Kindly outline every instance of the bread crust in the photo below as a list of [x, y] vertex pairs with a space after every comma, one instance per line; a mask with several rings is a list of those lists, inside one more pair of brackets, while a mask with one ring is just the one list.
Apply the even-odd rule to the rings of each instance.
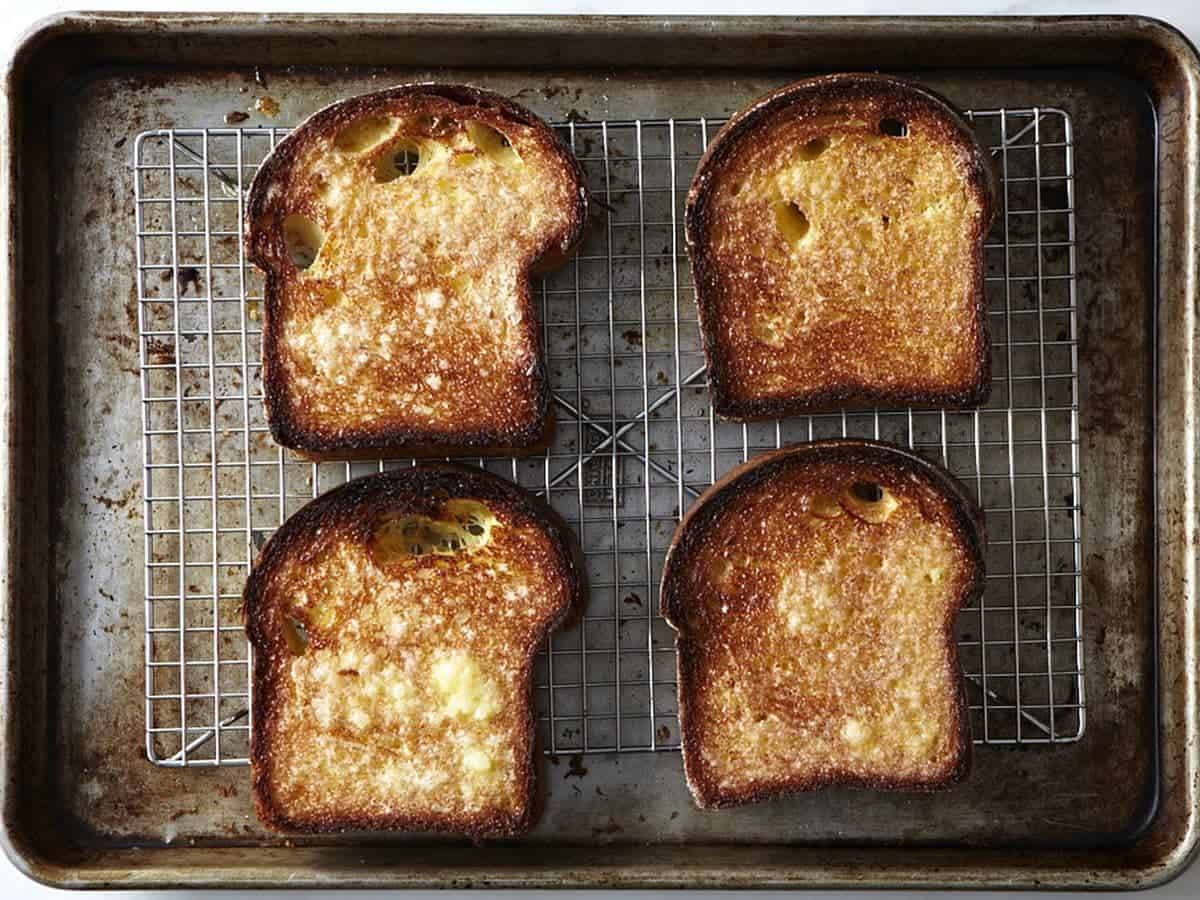
[[[699, 162], [688, 196], [685, 213], [686, 240], [697, 297], [700, 328], [714, 412], [733, 421], [752, 421], [849, 408], [968, 407], [985, 403], [991, 388], [991, 360], [984, 278], [983, 243], [995, 213], [998, 181], [990, 156], [979, 143], [970, 125], [945, 98], [912, 82], [880, 74], [852, 73], [816, 77], [789, 84], [765, 95], [734, 115], [712, 140]], [[734, 153], [740, 138], [770, 126], [769, 117], [782, 110], [794, 110], [799, 114], [816, 114], [831, 106], [845, 110], [865, 101], [880, 105], [883, 116], [906, 122], [926, 120], [965, 158], [967, 184], [983, 209], [978, 224], [972, 228], [972, 270], [975, 326], [979, 336], [973, 354], [976, 377], [968, 384], [946, 386], [944, 390], [892, 389], [833, 383], [792, 396], [737, 397], [729, 383], [727, 349], [719, 336], [723, 325], [716, 311], [719, 266], [704, 238], [711, 220], [711, 201], [716, 176]]]
[[[553, 441], [556, 419], [552, 407], [545, 417], [542, 433], [535, 441], [521, 446], [507, 445], [486, 445], [472, 446], [469, 450], [470, 456], [479, 458], [510, 457], [520, 457], [543, 453], [550, 447]], [[296, 450], [297, 455], [313, 462], [352, 461], [372, 461], [380, 459], [382, 453], [374, 447], [330, 452]], [[445, 446], [412, 444], [403, 448], [402, 452], [405, 459], [444, 459], [449, 455], [460, 458], [468, 453], [466, 448], [451, 454]]]
[[[961, 781], [971, 769], [972, 751], [968, 705], [953, 632], [955, 616], [961, 608], [982, 595], [986, 580], [984, 558], [986, 536], [982, 511], [960, 483], [949, 472], [906, 449], [886, 442], [850, 439], [833, 439], [785, 447], [772, 451], [732, 469], [699, 497], [682, 519], [666, 552], [660, 589], [660, 613], [676, 632], [678, 703], [682, 752], [688, 785], [700, 808], [718, 808], [739, 805], [833, 785], [874, 789], [925, 792], [947, 789]], [[694, 713], [694, 699], [686, 686], [696, 683], [699, 672], [696, 656], [697, 637], [685, 633], [685, 599], [681, 595], [681, 576], [698, 549], [701, 529], [694, 527], [721, 514], [732, 498], [781, 467], [821, 463], [832, 462], [886, 467], [928, 479], [951, 503], [952, 514], [946, 523], [969, 551], [975, 563], [956, 602], [948, 612], [943, 632], [953, 670], [959, 673], [956, 706], [955, 751], [952, 764], [936, 779], [865, 778], [844, 770], [830, 770], [823, 776], [778, 778], [773, 786], [747, 790], [725, 789], [706, 778], [699, 760], [703, 749], [694, 728], [687, 727]]]
[[[250, 750], [255, 807], [260, 820], [272, 830], [295, 833], [318, 833], [363, 830], [387, 830], [454, 833], [477, 839], [520, 836], [533, 827], [539, 814], [536, 769], [537, 750], [532, 661], [550, 633], [578, 612], [586, 592], [585, 572], [579, 547], [570, 529], [550, 507], [517, 485], [483, 470], [445, 462], [429, 463], [354, 479], [316, 498], [290, 517], [269, 539], [254, 564], [243, 594], [243, 621], [254, 652], [253, 670], [254, 707]], [[448, 815], [413, 816], [399, 815], [367, 816], [325, 814], [297, 820], [274, 802], [271, 789], [272, 771], [276, 761], [270, 740], [282, 700], [272, 688], [272, 670], [277, 657], [290, 654], [283, 636], [262, 631], [268, 588], [283, 561], [295, 554], [303, 554], [316, 532], [339, 529], [366, 540], [376, 514], [397, 509], [424, 514], [434, 513], [445, 500], [458, 497], [480, 500], [495, 508], [530, 519], [550, 537], [556, 550], [555, 577], [565, 588], [565, 601], [552, 611], [529, 643], [520, 664], [520, 678], [526, 686], [517, 718], [523, 724], [524, 746], [517, 751], [522, 800], [518, 816], [495, 811], [475, 817]]]
[[[566, 261], [582, 240], [588, 212], [586, 181], [581, 167], [562, 137], [529, 110], [496, 93], [471, 86], [421, 82], [402, 85], [336, 102], [314, 113], [277, 145], [259, 168], [248, 195], [244, 240], [248, 259], [264, 272], [262, 371], [265, 411], [274, 441], [315, 458], [373, 458], [415, 450], [444, 456], [523, 455], [543, 450], [551, 405], [542, 337], [532, 292], [531, 276]], [[537, 351], [523, 382], [534, 398], [535, 414], [524, 421], [509, 421], [508, 410], [495, 410], [491, 426], [465, 430], [452, 421], [437, 429], [385, 425], [366, 428], [355, 421], [336, 431], [327, 430], [297, 414], [284, 400], [288, 390], [286, 372], [279, 362], [282, 353], [280, 295], [291, 266], [280, 225], [287, 211], [272, 190], [310, 142], [336, 132], [357, 118], [387, 110], [418, 114], [427, 103], [454, 103], [473, 118], [491, 125], [511, 120], [531, 128], [538, 145], [556, 158], [573, 183], [572, 202], [566, 226], [545, 236], [541, 244], [516, 262], [525, 338]]]

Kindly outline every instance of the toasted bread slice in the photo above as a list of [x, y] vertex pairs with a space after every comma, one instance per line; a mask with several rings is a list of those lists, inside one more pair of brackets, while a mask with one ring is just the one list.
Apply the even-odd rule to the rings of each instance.
[[776, 90], [734, 117], [716, 136], [699, 165], [687, 202], [686, 229], [714, 409], [722, 417], [745, 421], [844, 407], [964, 406], [984, 402], [990, 389], [990, 351], [984, 290], [983, 243], [994, 213], [994, 171], [967, 123], [942, 98], [911, 83], [883, 76], [854, 74], [813, 78]]
[[246, 219], [248, 256], [265, 272], [262, 376], [267, 417], [275, 441], [316, 458], [428, 452], [450, 455], [521, 452], [546, 446], [549, 401], [540, 332], [531, 292], [531, 272], [564, 261], [582, 236], [587, 206], [583, 172], [561, 138], [533, 114], [498, 95], [468, 87], [416, 83], [346, 100], [317, 112], [282, 141], [263, 164], [251, 188]]
[[700, 807], [726, 806], [831, 784], [900, 789], [933, 789], [953, 784], [968, 771], [971, 747], [963, 684], [952, 630], [958, 608], [983, 589], [983, 522], [975, 505], [948, 473], [907, 451], [876, 442], [836, 440], [783, 448], [735, 469], [700, 498], [679, 525], [665, 563], [661, 593], [662, 614], [677, 631], [679, 705], [684, 763], [689, 785]]
[[536, 820], [532, 664], [537, 648], [581, 596], [581, 573], [566, 530], [550, 510], [522, 489], [487, 472], [443, 464], [428, 464], [353, 480], [312, 501], [290, 518], [263, 548], [245, 588], [245, 621], [254, 656], [251, 752], [256, 806], [260, 818], [273, 829], [304, 832], [368, 829], [455, 832], [479, 838], [523, 833]]

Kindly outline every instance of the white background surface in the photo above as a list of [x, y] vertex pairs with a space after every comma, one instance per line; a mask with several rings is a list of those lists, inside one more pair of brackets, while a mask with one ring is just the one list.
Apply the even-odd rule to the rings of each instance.
[[[380, 0], [312, 0], [284, 3], [261, 0], [248, 3], [225, 0], [127, 3], [82, 0], [79, 6], [59, 2], [0, 0], [0, 38], [6, 59], [19, 35], [45, 15], [73, 8], [112, 10], [212, 10], [378, 12], [537, 13], [714, 14], [723, 4], [727, 12], [743, 15], [756, 14], [799, 15], [916, 14], [1055, 15], [1093, 13], [1135, 13], [1164, 19], [1182, 30], [1195, 43], [1200, 43], [1200, 3], [1195, 0], [1158, 0], [1140, 5], [1123, 2], [1086, 2], [1079, 0], [1019, 0], [1010, 3], [975, 0], [840, 0], [826, 3], [777, 0], [726, 0], [725, 4], [711, 0], [493, 0], [419, 0], [392, 5]], [[29, 882], [0, 854], [0, 898], [47, 898], [56, 895], [52, 890]], [[1170, 884], [1142, 896], [1157, 900], [1200, 899], [1200, 864]], [[191, 900], [229, 897], [230, 893], [198, 892], [153, 895], [141, 892], [91, 894], [97, 898], [187, 897]], [[911, 892], [872, 895], [860, 892], [803, 895], [814, 900], [857, 900], [880, 896], [895, 900], [919, 896]], [[362, 897], [367, 894], [347, 892], [256, 893], [254, 898], [318, 896], [324, 897]], [[485, 895], [456, 892], [409, 896], [480, 897]], [[954, 892], [953, 898], [998, 897], [994, 894]], [[548, 899], [568, 896], [568, 892], [550, 892], [537, 895]], [[1072, 894], [1061, 897], [1091, 898], [1110, 895]], [[711, 897], [731, 895], [708, 892], [696, 896]], [[514, 897], [517, 892], [492, 892]], [[646, 893], [621, 896], [651, 896]], [[373, 897], [386, 892], [369, 892]]]

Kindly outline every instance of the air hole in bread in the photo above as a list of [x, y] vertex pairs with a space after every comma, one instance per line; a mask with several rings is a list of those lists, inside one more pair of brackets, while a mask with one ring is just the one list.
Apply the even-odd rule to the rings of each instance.
[[334, 138], [334, 147], [344, 153], [358, 154], [371, 149], [391, 137], [398, 126], [398, 120], [384, 116], [377, 116], [360, 119], [343, 128]]
[[492, 530], [498, 522], [488, 507], [476, 501], [456, 499], [446, 502], [437, 518], [417, 514], [387, 517], [376, 526], [372, 540], [372, 551], [377, 564], [386, 565], [421, 556], [451, 556], [478, 551], [490, 543]]
[[883, 489], [879, 484], [871, 482], [856, 482], [852, 485], [851, 490], [856, 497], [865, 502], [875, 503], [882, 499], [883, 495]]
[[809, 140], [801, 147], [800, 154], [801, 159], [807, 161], [811, 161], [816, 159], [824, 153], [830, 146], [830, 142], [827, 137], [821, 136]]
[[877, 482], [859, 481], [853, 483], [842, 495], [841, 501], [846, 510], [858, 519], [873, 524], [881, 524], [887, 521], [899, 506], [899, 502], [893, 494]]
[[316, 259], [325, 239], [323, 229], [313, 220], [301, 214], [290, 214], [284, 219], [282, 228], [283, 238], [288, 255], [299, 270], [308, 269]]
[[290, 652], [294, 655], [303, 655], [308, 648], [309, 640], [307, 629], [303, 622], [297, 618], [289, 615], [285, 615], [282, 624], [282, 630], [284, 638]]
[[796, 203], [789, 201], [780, 201], [775, 204], [774, 211], [775, 223], [784, 238], [790, 243], [795, 244], [801, 241], [809, 234], [810, 228], [809, 219], [805, 213]]
[[885, 117], [879, 121], [879, 128], [882, 133], [888, 136], [896, 138], [903, 138], [908, 136], [908, 127], [906, 123], [900, 120]]
[[387, 183], [401, 177], [409, 177], [417, 171], [421, 161], [421, 155], [419, 147], [415, 143], [408, 141], [402, 141], [381, 154], [376, 162], [375, 173], [375, 181], [382, 183]]
[[520, 164], [521, 160], [506, 135], [491, 126], [475, 121], [470, 121], [465, 124], [470, 139], [480, 153], [495, 163], [504, 167], [514, 167]]

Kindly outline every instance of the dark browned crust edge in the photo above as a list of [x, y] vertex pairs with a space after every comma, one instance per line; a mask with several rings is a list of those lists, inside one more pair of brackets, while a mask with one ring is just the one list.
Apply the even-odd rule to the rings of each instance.
[[[527, 457], [543, 453], [552, 445], [556, 420], [552, 407], [545, 417], [542, 433], [536, 441], [522, 446], [502, 445], [483, 445], [471, 447], [469, 453], [470, 457], [491, 458]], [[371, 448], [334, 452], [325, 452], [301, 450], [294, 451], [300, 456], [312, 462], [329, 462], [363, 460], [376, 460], [381, 458], [381, 451]], [[459, 458], [469, 454], [465, 447], [452, 455], [445, 446], [413, 444], [402, 449], [403, 459], [443, 459], [450, 455]]]
[[[273, 534], [256, 559], [244, 589], [242, 614], [247, 636], [254, 649], [253, 677], [254, 703], [250, 753], [256, 814], [267, 827], [280, 832], [313, 833], [380, 830], [461, 834], [475, 840], [521, 836], [531, 829], [540, 814], [537, 789], [536, 762], [538, 757], [532, 668], [535, 655], [550, 633], [570, 619], [583, 605], [587, 585], [582, 553], [569, 527], [551, 507], [519, 486], [489, 472], [452, 463], [424, 463], [417, 466], [356, 478], [318, 497], [297, 511]], [[518, 754], [523, 791], [522, 814], [486, 814], [475, 819], [452, 816], [319, 817], [313, 820], [294, 820], [274, 804], [270, 791], [272, 756], [268, 738], [277, 709], [270, 681], [272, 655], [285, 651], [279, 638], [261, 633], [258, 611], [263, 592], [279, 564], [293, 552], [304, 551], [314, 530], [345, 522], [366, 532], [371, 516], [362, 514], [395, 499], [440, 505], [439, 492], [450, 497], [461, 496], [482, 499], [496, 506], [526, 515], [551, 535], [559, 555], [560, 576], [568, 587], [566, 600], [545, 622], [526, 649], [520, 673], [527, 686], [518, 719], [524, 720], [528, 752]]]
[[[789, 446], [765, 454], [732, 469], [699, 497], [682, 519], [667, 550], [660, 587], [660, 612], [676, 633], [678, 701], [682, 752], [687, 781], [697, 805], [702, 808], [730, 807], [834, 785], [869, 789], [926, 792], [948, 789], [963, 780], [970, 771], [973, 753], [965, 680], [962, 675], [953, 630], [958, 610], [982, 595], [986, 581], [985, 556], [986, 537], [983, 513], [965, 488], [950, 472], [909, 450], [890, 443], [869, 440], [833, 439]], [[959, 672], [957, 706], [957, 745], [953, 764], [937, 779], [865, 778], [841, 771], [810, 778], [781, 778], [772, 785], [741, 791], [723, 790], [703, 777], [698, 762], [701, 750], [694, 731], [688, 727], [693, 702], [686, 686], [697, 679], [692, 641], [681, 632], [683, 600], [678, 589], [681, 571], [687, 566], [699, 542], [693, 524], [710, 520], [722, 512], [727, 502], [742, 490], [783, 467], [828, 461], [886, 466], [928, 478], [951, 502], [953, 529], [974, 558], [971, 576], [947, 617], [944, 633], [952, 667]]]
[[[532, 275], [565, 263], [583, 239], [588, 211], [586, 180], [578, 160], [556, 131], [530, 111], [503, 96], [473, 86], [422, 82], [405, 84], [339, 101], [314, 113], [279, 143], [259, 168], [251, 186], [246, 208], [244, 241], [247, 258], [265, 273], [261, 364], [265, 408], [272, 438], [283, 447], [333, 458], [354, 451], [371, 457], [420, 449], [443, 456], [478, 456], [489, 448], [526, 448], [535, 453], [546, 429], [550, 398], [542, 331], [532, 293]], [[281, 233], [258, 231], [255, 226], [267, 208], [266, 188], [291, 164], [306, 140], [369, 112], [376, 104], [400, 98], [434, 96], [495, 113], [535, 129], [543, 146], [556, 155], [576, 182], [575, 200], [567, 227], [549, 236], [536, 251], [520, 262], [520, 299], [529, 340], [536, 349], [534, 370], [529, 375], [535, 397], [535, 414], [519, 429], [487, 428], [470, 431], [440, 430], [395, 427], [364, 429], [355, 425], [335, 433], [310, 427], [293, 415], [284, 399], [287, 378], [281, 368], [270, 363], [278, 355], [281, 327], [276, 311], [283, 273], [271, 261], [283, 257]]]
[[[735, 421], [753, 421], [816, 412], [856, 408], [967, 407], [985, 404], [991, 390], [991, 357], [984, 275], [983, 245], [997, 206], [996, 174], [989, 153], [981, 146], [971, 126], [948, 100], [935, 92], [907, 80], [873, 73], [847, 73], [816, 77], [789, 84], [763, 96], [733, 116], [710, 143], [697, 168], [689, 191], [685, 213], [685, 236], [696, 291], [702, 343], [707, 365], [711, 401], [717, 415]], [[969, 159], [968, 179], [984, 210], [973, 236], [976, 325], [980, 336], [974, 363], [978, 376], [973, 382], [939, 391], [873, 389], [866, 387], [838, 385], [789, 397], [746, 399], [734, 397], [726, 380], [725, 354], [716, 334], [719, 324], [714, 306], [718, 270], [702, 239], [706, 229], [713, 176], [733, 153], [736, 138], [761, 126], [771, 113], [790, 106], [818, 107], [827, 102], [850, 101], [867, 97], [884, 100], [885, 114], [907, 121], [917, 112], [936, 116], [947, 125], [945, 133]]]

